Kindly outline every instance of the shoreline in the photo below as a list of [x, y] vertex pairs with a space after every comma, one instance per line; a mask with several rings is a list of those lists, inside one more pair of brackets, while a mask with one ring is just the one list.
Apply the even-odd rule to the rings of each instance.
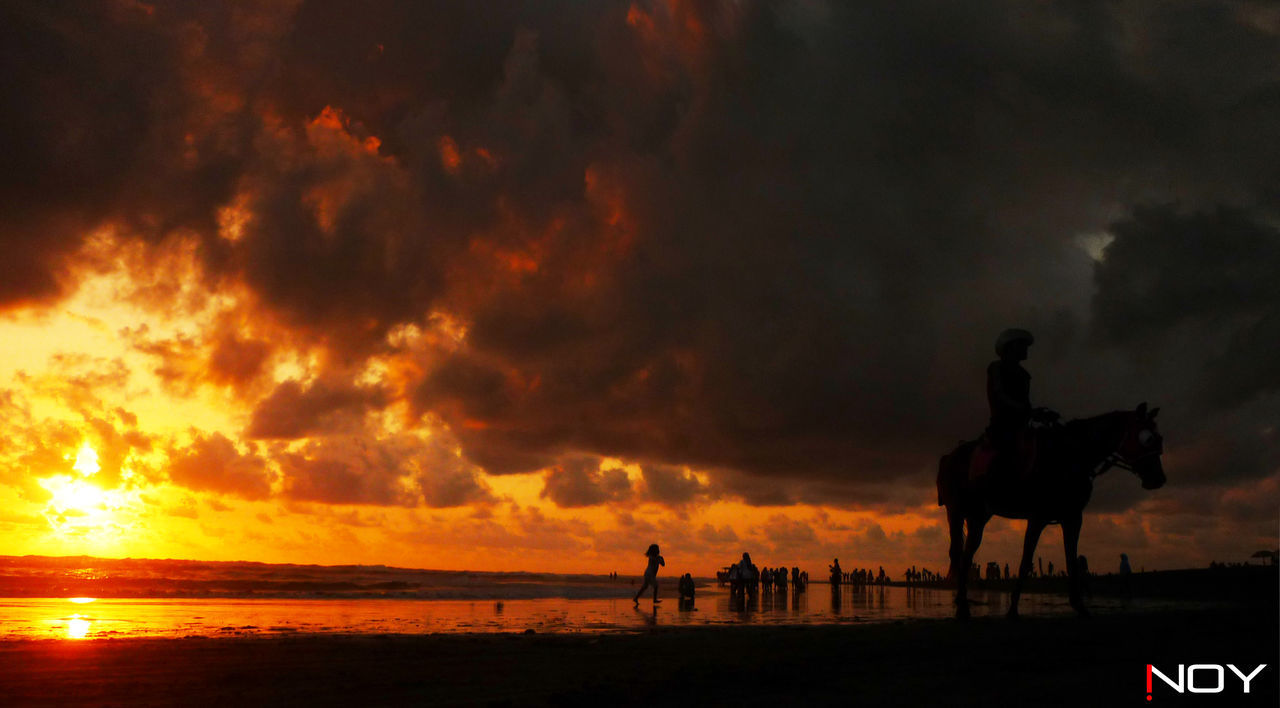
[[1213, 663], [1268, 664], [1247, 696], [1234, 695], [1230, 704], [1276, 705], [1278, 625], [1275, 604], [1101, 615], [1092, 618], [1036, 617], [1016, 622], [986, 617], [963, 623], [938, 618], [846, 625], [659, 627], [629, 633], [582, 634], [307, 635], [169, 639], [27, 640], [0, 643], [0, 694], [16, 705], [175, 703], [205, 705], [245, 703], [496, 705], [631, 704], [696, 700], [712, 704], [821, 699], [889, 704], [1020, 705], [1143, 704], [1145, 664]]

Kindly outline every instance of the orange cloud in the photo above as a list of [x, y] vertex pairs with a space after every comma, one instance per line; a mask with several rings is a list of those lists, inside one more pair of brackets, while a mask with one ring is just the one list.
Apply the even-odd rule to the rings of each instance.
[[450, 136], [442, 136], [439, 141], [439, 149], [441, 165], [450, 173], [457, 173], [462, 165], [462, 158], [456, 143]]

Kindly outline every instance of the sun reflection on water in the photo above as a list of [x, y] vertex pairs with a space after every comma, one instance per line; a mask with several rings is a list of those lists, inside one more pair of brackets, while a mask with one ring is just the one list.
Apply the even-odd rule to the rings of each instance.
[[67, 637], [70, 639], [85, 639], [90, 629], [91, 621], [78, 614], [74, 614], [68, 621], [67, 626]]
[[76, 604], [85, 604], [95, 602], [96, 598], [90, 597], [73, 597], [68, 599], [69, 601]]

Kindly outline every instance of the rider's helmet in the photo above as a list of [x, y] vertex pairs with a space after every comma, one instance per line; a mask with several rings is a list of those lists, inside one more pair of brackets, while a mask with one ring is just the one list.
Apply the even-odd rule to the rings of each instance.
[[1029, 345], [1034, 343], [1034, 337], [1030, 332], [1024, 329], [1016, 328], [1011, 328], [1003, 331], [998, 337], [995, 344], [995, 350], [998, 356], [1003, 357], [1005, 348], [1011, 344], [1020, 341], [1024, 341]]

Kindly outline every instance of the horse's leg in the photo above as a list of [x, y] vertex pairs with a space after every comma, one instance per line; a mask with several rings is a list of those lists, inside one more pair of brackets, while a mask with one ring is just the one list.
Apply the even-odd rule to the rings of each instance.
[[967, 520], [967, 528], [960, 566], [957, 570], [957, 589], [956, 602], [958, 619], [968, 619], [969, 611], [967, 596], [967, 588], [972, 561], [981, 542], [985, 525], [990, 519], [989, 515], [970, 516]]
[[1062, 520], [1061, 524], [1069, 579], [1069, 593], [1070, 603], [1080, 616], [1088, 616], [1088, 612], [1084, 604], [1081, 591], [1082, 580], [1079, 574], [1078, 561], [1078, 540], [1082, 523], [1081, 517], [1076, 517]]
[[947, 516], [950, 534], [950, 541], [949, 556], [950, 562], [947, 577], [947, 582], [953, 582], [957, 579], [956, 571], [963, 558], [963, 554], [965, 538], [964, 529], [964, 516], [956, 503], [947, 506]]
[[1019, 571], [1010, 600], [1010, 606], [1007, 615], [1010, 619], [1018, 619], [1018, 605], [1022, 584], [1024, 580], [1032, 570], [1034, 552], [1041, 534], [1046, 524], [1042, 521], [1029, 518], [1024, 539], [1023, 555], [1020, 562]]

